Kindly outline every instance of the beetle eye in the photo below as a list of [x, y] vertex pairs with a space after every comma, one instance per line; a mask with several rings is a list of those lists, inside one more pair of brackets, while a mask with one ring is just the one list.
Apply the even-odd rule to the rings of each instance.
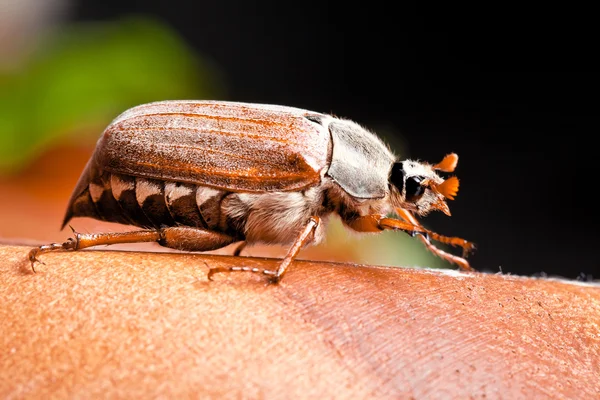
[[391, 174], [389, 179], [391, 184], [393, 184], [398, 190], [401, 193], [403, 189], [404, 185], [404, 173], [403, 164], [401, 163], [394, 163], [392, 167]]
[[423, 178], [418, 176], [412, 176], [406, 179], [406, 194], [405, 201], [410, 202], [416, 202], [423, 194], [425, 189], [421, 184]]

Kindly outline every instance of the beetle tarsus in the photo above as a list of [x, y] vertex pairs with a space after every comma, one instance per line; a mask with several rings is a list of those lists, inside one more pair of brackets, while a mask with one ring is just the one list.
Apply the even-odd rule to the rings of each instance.
[[28, 253], [28, 258], [31, 263], [32, 272], [36, 272], [35, 267], [36, 262], [44, 265], [46, 264], [37, 257], [42, 254], [54, 251], [60, 251], [77, 250], [77, 240], [70, 238], [68, 240], [62, 243], [54, 243], [47, 245], [43, 245], [33, 249]]
[[45, 265], [44, 261], [43, 263], [38, 257], [37, 259], [37, 254], [39, 254], [39, 248], [35, 248], [30, 251], [28, 255], [28, 258], [31, 264], [31, 268], [34, 273], [36, 272], [35, 267], [35, 262]]
[[462, 257], [465, 258], [467, 258], [476, 248], [475, 244], [467, 241], [465, 240], [463, 245], [461, 245], [462, 249], [463, 249], [462, 253]]

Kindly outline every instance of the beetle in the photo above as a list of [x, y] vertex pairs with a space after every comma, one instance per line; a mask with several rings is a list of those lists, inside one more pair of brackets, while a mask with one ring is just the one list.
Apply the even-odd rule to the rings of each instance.
[[[140, 242], [157, 242], [163, 246], [185, 251], [209, 251], [240, 242], [233, 255], [238, 255], [247, 244], [261, 243], [291, 245], [289, 250], [275, 271], [241, 267], [210, 269], [209, 280], [215, 272], [234, 271], [259, 272], [278, 282], [299, 252], [307, 244], [320, 242], [324, 236], [326, 222], [331, 215], [339, 215], [345, 226], [359, 232], [403, 231], [419, 238], [430, 251], [465, 270], [472, 270], [465, 258], [474, 247], [472, 243], [460, 238], [443, 236], [424, 228], [416, 218], [435, 210], [451, 215], [446, 200], [453, 200], [457, 193], [460, 181], [454, 176], [444, 179], [438, 172], [452, 173], [456, 167], [459, 157], [452, 152], [435, 164], [397, 158], [380, 138], [357, 123], [347, 119], [287, 106], [219, 101], [186, 101], [154, 102], [133, 107], [115, 118], [102, 134], [70, 198], [62, 228], [74, 217], [86, 217], [135, 226], [142, 229], [130, 232], [86, 234], [76, 233], [64, 243], [53, 243], [32, 249], [28, 257], [33, 269], [42, 253], [60, 250], [73, 251], [93, 246]], [[462, 258], [444, 251], [432, 244], [431, 240], [463, 248]]]

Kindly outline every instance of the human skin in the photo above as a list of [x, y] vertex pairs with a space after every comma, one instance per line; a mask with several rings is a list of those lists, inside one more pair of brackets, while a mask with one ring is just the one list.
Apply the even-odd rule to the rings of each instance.
[[207, 281], [208, 268], [234, 265], [274, 269], [279, 261], [274, 259], [180, 253], [92, 250], [46, 254], [34, 274], [26, 259], [30, 246], [0, 245], [0, 381], [0, 398], [157, 398], [514, 398], [597, 398], [600, 394], [600, 287], [592, 284], [481, 273], [382, 267], [337, 263], [295, 261], [279, 284], [269, 284], [264, 276], [248, 273], [222, 273]]

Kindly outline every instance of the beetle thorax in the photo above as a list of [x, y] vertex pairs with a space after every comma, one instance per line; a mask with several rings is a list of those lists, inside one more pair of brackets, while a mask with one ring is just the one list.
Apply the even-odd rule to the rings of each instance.
[[340, 119], [333, 119], [329, 121], [328, 128], [332, 138], [332, 158], [327, 175], [331, 178], [351, 196], [362, 199], [373, 199], [385, 197], [388, 192], [388, 179], [390, 170], [395, 158], [385, 144], [375, 135], [352, 121]]

